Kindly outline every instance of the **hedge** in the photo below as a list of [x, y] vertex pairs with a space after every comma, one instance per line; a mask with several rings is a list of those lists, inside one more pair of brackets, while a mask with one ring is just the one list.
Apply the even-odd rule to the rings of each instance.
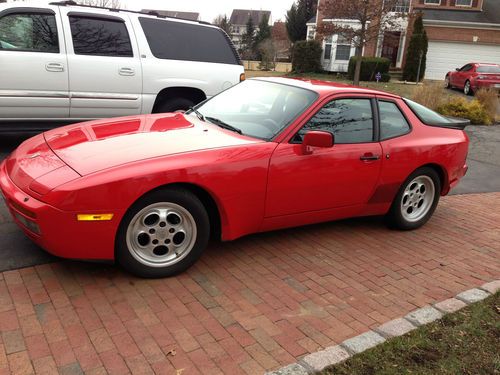
[[[361, 66], [360, 81], [376, 81], [376, 75], [379, 71], [385, 80], [390, 79], [389, 73], [390, 65], [391, 63], [389, 59], [376, 57], [362, 57]], [[350, 58], [348, 68], [348, 78], [352, 80], [354, 79], [354, 75], [357, 58], [354, 56]]]
[[321, 59], [322, 49], [320, 43], [316, 41], [300, 41], [296, 42], [293, 48], [292, 63], [292, 70], [297, 73], [320, 72], [322, 71], [321, 63]]

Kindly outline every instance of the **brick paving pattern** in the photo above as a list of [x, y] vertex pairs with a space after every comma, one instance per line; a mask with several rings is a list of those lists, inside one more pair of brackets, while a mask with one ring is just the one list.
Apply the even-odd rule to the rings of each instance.
[[359, 219], [299, 228], [252, 236], [230, 243], [214, 244], [196, 265], [187, 272], [176, 277], [158, 280], [144, 280], [132, 277], [113, 267], [72, 262], [62, 262], [0, 273], [0, 374], [60, 373], [65, 374], [222, 374], [258, 374], [290, 364], [307, 354], [332, 346], [423, 306], [450, 298], [460, 292], [500, 278], [500, 193], [445, 197], [432, 220], [419, 231], [402, 232], [387, 230], [380, 219]]

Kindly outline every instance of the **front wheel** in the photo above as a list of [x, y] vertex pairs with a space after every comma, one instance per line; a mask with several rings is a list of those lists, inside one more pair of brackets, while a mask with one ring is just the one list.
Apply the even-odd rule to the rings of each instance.
[[472, 90], [470, 81], [467, 80], [465, 83], [464, 87], [464, 91], [463, 91], [465, 95], [471, 95], [473, 94], [473, 90]]
[[445, 87], [446, 89], [450, 89], [451, 87], [450, 78], [448, 74], [445, 78]]
[[440, 197], [441, 185], [439, 177], [435, 170], [425, 167], [417, 170], [409, 176], [403, 184], [394, 200], [387, 217], [390, 226], [402, 230], [410, 230], [419, 228], [427, 222], [434, 212]]
[[195, 105], [193, 101], [189, 99], [181, 97], [173, 98], [166, 100], [162, 103], [158, 107], [155, 111], [157, 113], [169, 113], [179, 111], [187, 111], [191, 107]]
[[197, 196], [186, 190], [172, 188], [153, 192], [142, 198], [131, 207], [124, 217], [120, 226], [117, 237], [116, 257], [118, 261], [126, 270], [140, 277], [153, 278], [170, 276], [186, 270], [198, 259], [209, 241], [210, 225], [208, 215], [204, 206]]

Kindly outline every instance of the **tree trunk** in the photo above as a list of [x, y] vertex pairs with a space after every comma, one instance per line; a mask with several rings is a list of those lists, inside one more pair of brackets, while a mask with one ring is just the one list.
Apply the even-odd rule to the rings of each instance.
[[362, 58], [362, 46], [358, 46], [355, 51], [356, 61], [354, 76], [353, 84], [357, 86], [358, 86], [360, 81], [360, 77]]

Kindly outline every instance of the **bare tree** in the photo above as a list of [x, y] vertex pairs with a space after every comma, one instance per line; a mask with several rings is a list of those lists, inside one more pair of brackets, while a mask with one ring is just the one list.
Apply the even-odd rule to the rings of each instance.
[[231, 26], [232, 26], [226, 14], [220, 14], [214, 19], [212, 23], [217, 26], [221, 28], [223, 30], [229, 35], [231, 34]]
[[334, 34], [340, 34], [351, 41], [355, 47], [356, 64], [354, 78], [354, 84], [359, 85], [361, 66], [361, 59], [363, 48], [370, 42], [377, 41], [379, 37], [385, 31], [397, 27], [400, 23], [405, 14], [393, 11], [396, 5], [400, 5], [403, 0], [322, 0], [319, 9], [320, 19], [318, 19], [318, 36], [323, 37]]
[[101, 7], [107, 8], [120, 9], [121, 8], [121, 4], [120, 0], [81, 0], [77, 2], [83, 5], [87, 5]]

